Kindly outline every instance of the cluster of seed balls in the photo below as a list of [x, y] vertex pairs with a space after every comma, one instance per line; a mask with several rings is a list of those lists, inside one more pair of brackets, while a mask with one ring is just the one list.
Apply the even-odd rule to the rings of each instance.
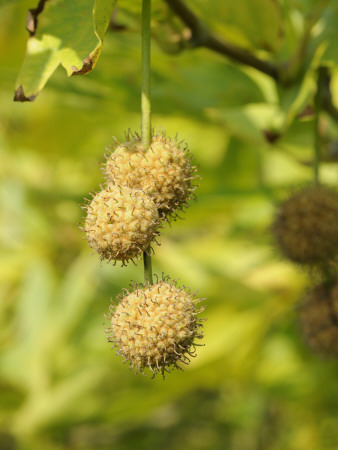
[[[83, 206], [87, 213], [83, 227], [90, 247], [99, 255], [101, 260], [120, 261], [124, 265], [130, 260], [141, 257], [160, 233], [159, 229], [164, 220], [176, 217], [178, 209], [185, 207], [195, 191], [196, 167], [191, 164], [191, 156], [187, 147], [181, 148], [179, 141], [166, 138], [164, 134], [153, 136], [149, 148], [143, 146], [140, 137], [129, 132], [126, 136], [127, 141], [122, 144], [117, 142], [110, 150], [103, 167], [103, 171], [106, 182], [101, 191], [94, 194], [92, 200]], [[180, 368], [179, 362], [187, 363], [189, 359], [187, 355], [194, 356], [196, 344], [194, 340], [203, 337], [200, 331], [201, 321], [195, 316], [202, 310], [195, 307], [199, 300], [195, 300], [193, 295], [165, 277], [153, 284], [135, 285], [131, 292], [127, 291], [117, 299], [118, 303], [111, 307], [109, 317], [111, 324], [108, 330], [109, 340], [117, 349], [117, 354], [121, 355], [138, 371], [143, 372], [146, 367], [154, 374], [168, 372], [170, 367]]]
[[276, 244], [284, 257], [311, 270], [313, 274], [315, 269], [320, 275], [322, 281], [306, 293], [304, 297], [299, 303], [298, 308], [300, 326], [307, 343], [312, 350], [321, 354], [329, 356], [338, 356], [338, 278], [336, 274], [336, 265], [338, 254], [338, 194], [330, 188], [322, 186], [308, 186], [293, 194], [279, 206], [272, 228]]
[[164, 134], [153, 136], [149, 148], [145, 149], [139, 136], [128, 133], [126, 142], [121, 144], [117, 142], [112, 148], [103, 167], [104, 176], [106, 180], [105, 187], [99, 192], [94, 195], [92, 200], [84, 208], [87, 212], [84, 227], [89, 245], [103, 259], [125, 263], [134, 258], [139, 258], [159, 234], [159, 229], [163, 220], [177, 217], [177, 210], [187, 206], [196, 187], [193, 183], [196, 178], [196, 167], [191, 164], [191, 155], [186, 146], [182, 149], [177, 139], [173, 140], [166, 138]]

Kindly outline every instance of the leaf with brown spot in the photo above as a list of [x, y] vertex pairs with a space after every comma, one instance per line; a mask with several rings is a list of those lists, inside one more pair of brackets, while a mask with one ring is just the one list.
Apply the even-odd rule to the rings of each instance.
[[60, 64], [66, 69], [68, 76], [86, 74], [94, 68], [102, 49], [103, 40], [111, 17], [116, 0], [84, 0], [78, 1], [56, 0], [40, 0], [36, 8], [29, 10], [26, 26], [30, 34], [27, 45], [26, 55], [17, 80], [14, 101], [32, 101], [37, 96], [53, 73]]

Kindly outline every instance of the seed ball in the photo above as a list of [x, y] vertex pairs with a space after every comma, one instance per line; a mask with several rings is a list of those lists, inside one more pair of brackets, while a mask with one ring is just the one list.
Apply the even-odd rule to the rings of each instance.
[[125, 186], [124, 187], [111, 185], [107, 189], [103, 190], [95, 195], [87, 208], [87, 216], [85, 220], [84, 229], [90, 247], [99, 254], [101, 259], [115, 260], [124, 262], [140, 255], [154, 239], [158, 235], [159, 217], [156, 206], [152, 200], [140, 190], [133, 190]]
[[118, 144], [108, 157], [104, 169], [108, 184], [112, 182], [134, 188], [141, 189], [151, 197], [157, 205], [161, 215], [175, 216], [174, 211], [186, 206], [196, 187], [192, 183], [194, 179], [199, 178], [195, 175], [196, 167], [191, 165], [191, 157], [187, 148], [181, 149], [179, 143], [168, 139], [163, 135], [153, 135], [149, 149], [145, 150], [138, 135], [136, 135], [123, 144]]
[[272, 228], [277, 245], [284, 256], [294, 262], [309, 265], [324, 263], [337, 255], [338, 251], [338, 195], [328, 187], [317, 187], [308, 187], [291, 196], [280, 205]]
[[328, 356], [338, 356], [338, 280], [332, 285], [322, 284], [316, 287], [306, 295], [299, 305], [299, 321], [302, 332], [310, 348], [315, 352]]
[[130, 366], [143, 373], [145, 368], [149, 368], [153, 374], [168, 372], [171, 366], [182, 369], [177, 363], [181, 362], [187, 365], [190, 361], [187, 355], [195, 356], [195, 339], [201, 339], [203, 335], [200, 331], [201, 321], [195, 316], [205, 308], [196, 309], [196, 304], [202, 300], [194, 300], [192, 294], [166, 280], [162, 280], [153, 285], [141, 286], [136, 285], [133, 292], [126, 291], [125, 297], [120, 298], [119, 305], [111, 307], [111, 324], [109, 341], [114, 343], [118, 355], [123, 355], [124, 361], [129, 361]]

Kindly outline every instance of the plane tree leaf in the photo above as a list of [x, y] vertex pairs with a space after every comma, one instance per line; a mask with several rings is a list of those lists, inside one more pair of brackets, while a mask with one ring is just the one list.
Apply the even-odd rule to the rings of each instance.
[[58, 0], [40, 0], [37, 8], [29, 10], [26, 26], [30, 34], [27, 45], [26, 55], [17, 80], [14, 101], [32, 101], [37, 96], [53, 73], [60, 64], [65, 68], [69, 76], [89, 73], [94, 67], [100, 55], [104, 38], [116, 0], [78, 0], [74, 1]]
[[280, 4], [275, 0], [238, 0], [235, 2], [226, 2], [222, 1], [206, 2], [202, 0], [194, 0], [193, 7], [199, 15], [209, 26], [215, 32], [235, 43], [241, 45], [255, 49], [262, 49], [274, 53], [278, 51], [283, 42], [283, 21]]

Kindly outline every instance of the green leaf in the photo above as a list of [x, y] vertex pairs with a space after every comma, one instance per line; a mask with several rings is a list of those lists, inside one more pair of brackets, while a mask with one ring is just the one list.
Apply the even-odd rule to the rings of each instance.
[[220, 123], [225, 127], [232, 136], [235, 136], [242, 141], [257, 145], [266, 145], [266, 140], [264, 136], [264, 130], [279, 130], [283, 115], [276, 105], [264, 103], [258, 103], [256, 104], [250, 104], [243, 107], [225, 108], [220, 108], [216, 109], [210, 108], [207, 111], [208, 116]]
[[322, 17], [321, 27], [321, 31], [315, 40], [315, 44], [319, 46], [324, 43], [325, 49], [322, 58], [322, 62], [331, 65], [336, 65], [338, 62], [338, 51], [337, 53], [338, 37], [337, 25], [338, 15], [338, 7], [337, 2], [331, 1], [324, 13]]
[[93, 69], [100, 55], [104, 38], [116, 0], [87, 0], [72, 2], [64, 0], [51, 0], [43, 2], [34, 10], [29, 10], [27, 21], [27, 28], [30, 32], [31, 36], [28, 41], [26, 55], [16, 83], [15, 101], [33, 101], [56, 69], [60, 64], [66, 69], [68, 76], [88, 73]]
[[283, 32], [282, 28], [283, 24], [281, 10], [279, 3], [275, 0], [238, 0], [234, 2], [230, 2], [218, 1], [208, 2], [197, 0], [193, 5], [196, 11], [201, 18], [208, 23], [210, 29], [222, 35], [228, 39], [240, 45], [249, 46], [258, 49], [262, 49], [271, 52], [276, 52], [281, 46], [283, 39]]
[[21, 1], [22, 0], [0, 0], [0, 7], [5, 6], [9, 4]]

